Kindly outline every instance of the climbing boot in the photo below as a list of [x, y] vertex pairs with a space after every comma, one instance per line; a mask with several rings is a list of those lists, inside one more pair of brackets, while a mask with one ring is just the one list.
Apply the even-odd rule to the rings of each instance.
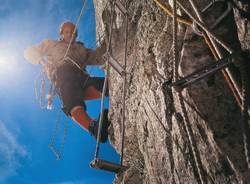
[[[100, 140], [101, 143], [105, 143], [107, 141], [108, 137], [108, 128], [110, 124], [110, 121], [108, 119], [108, 111], [106, 108], [104, 111], [102, 127]], [[97, 140], [99, 124], [99, 120], [100, 116], [99, 116], [98, 120], [91, 123], [88, 128], [90, 134]]]

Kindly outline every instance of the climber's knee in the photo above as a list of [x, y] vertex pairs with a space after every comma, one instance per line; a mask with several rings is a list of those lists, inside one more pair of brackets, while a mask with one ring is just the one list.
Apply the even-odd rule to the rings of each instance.
[[90, 118], [84, 109], [83, 106], [75, 106], [75, 107], [71, 109], [70, 113], [73, 120], [77, 123], [83, 128], [86, 130], [88, 130], [89, 126], [93, 121], [94, 120]]

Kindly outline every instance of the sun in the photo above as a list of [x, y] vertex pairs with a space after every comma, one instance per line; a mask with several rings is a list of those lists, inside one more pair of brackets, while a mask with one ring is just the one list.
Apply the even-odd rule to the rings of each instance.
[[7, 60], [8, 60], [7, 56], [3, 55], [0, 55], [0, 66], [3, 67], [3, 65], [7, 64]]
[[4, 50], [6, 51], [0, 53], [0, 78], [1, 76], [0, 80], [2, 80], [4, 77], [4, 80], [8, 80], [8, 78], [12, 77], [17, 70], [17, 59], [14, 53], [13, 55], [12, 52], [8, 51]]

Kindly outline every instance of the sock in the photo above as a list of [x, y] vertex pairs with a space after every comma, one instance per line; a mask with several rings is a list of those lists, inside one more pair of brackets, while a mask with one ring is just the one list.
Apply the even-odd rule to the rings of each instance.
[[79, 108], [74, 108], [71, 113], [72, 119], [76, 122], [83, 128], [87, 130], [88, 130], [89, 125], [93, 122], [93, 119], [90, 118], [83, 108], [84, 107], [77, 107]]

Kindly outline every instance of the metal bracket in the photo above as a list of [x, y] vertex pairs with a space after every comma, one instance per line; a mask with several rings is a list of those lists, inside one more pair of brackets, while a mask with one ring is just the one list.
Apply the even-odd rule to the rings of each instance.
[[218, 71], [223, 69], [227, 67], [231, 64], [233, 63], [233, 61], [232, 59], [239, 56], [239, 55], [243, 54], [243, 51], [239, 51], [232, 54], [231, 54], [225, 58], [218, 60], [217, 63], [211, 64], [205, 67], [201, 68], [201, 69], [190, 74], [173, 83], [169, 83], [168, 86], [176, 88], [178, 90], [185, 88], [205, 78], [214, 74]]
[[121, 0], [116, 0], [115, 4], [120, 11], [125, 15], [127, 14], [127, 10], [120, 1]]
[[[209, 28], [211, 29], [209, 30], [212, 30], [216, 28], [232, 10], [233, 9], [231, 3], [229, 2], [227, 2], [227, 8], [216, 20]], [[207, 11], [209, 9], [216, 3], [225, 3], [225, 1], [223, 0], [215, 0], [211, 2], [201, 11], [203, 13]], [[194, 31], [197, 35], [202, 36], [203, 34], [203, 33], [200, 29], [198, 25], [197, 25], [194, 21], [192, 26]]]
[[107, 53], [103, 55], [103, 59], [108, 60], [110, 65], [114, 68], [116, 72], [118, 72], [122, 77], [125, 73], [124, 69], [119, 62], [115, 59], [114, 58], [109, 52], [105, 52]]
[[91, 167], [97, 169], [103, 170], [111, 172], [118, 173], [125, 171], [128, 168], [119, 164], [114, 163], [107, 161], [99, 159], [94, 159], [96, 160], [93, 160], [90, 164]]

